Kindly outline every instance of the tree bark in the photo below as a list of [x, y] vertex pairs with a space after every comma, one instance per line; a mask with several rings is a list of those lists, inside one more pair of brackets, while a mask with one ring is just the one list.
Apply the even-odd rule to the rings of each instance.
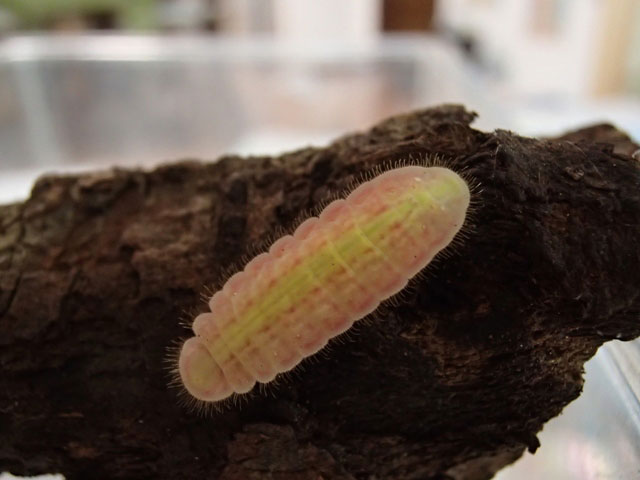
[[[326, 148], [308, 148], [276, 157], [225, 157], [214, 163], [183, 161], [150, 171], [118, 170], [74, 176], [41, 177], [26, 202], [0, 208], [0, 469], [22, 475], [61, 471], [68, 479], [104, 478], [259, 479], [485, 479], [539, 444], [535, 433], [581, 392], [583, 364], [608, 339], [630, 340], [640, 334], [640, 248], [640, 163], [630, 155], [639, 147], [612, 126], [599, 125], [554, 139], [530, 139], [505, 131], [486, 133], [470, 128], [474, 115], [457, 106], [442, 106], [387, 119], [367, 132], [343, 137]], [[281, 226], [291, 226], [300, 212], [311, 210], [375, 166], [435, 155], [479, 184], [463, 242], [430, 266], [395, 303], [384, 306], [346, 336], [278, 382], [236, 406], [203, 418], [178, 405], [178, 390], [167, 388], [166, 347], [190, 334], [178, 323], [207, 308], [199, 295], [218, 283]]]

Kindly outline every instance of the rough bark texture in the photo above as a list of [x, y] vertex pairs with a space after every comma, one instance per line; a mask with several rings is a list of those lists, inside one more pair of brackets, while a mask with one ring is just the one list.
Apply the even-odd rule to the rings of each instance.
[[[457, 106], [445, 106], [391, 118], [365, 133], [346, 136], [326, 148], [309, 148], [278, 157], [224, 158], [217, 163], [181, 162], [148, 172], [122, 170], [78, 176], [41, 178], [26, 203], [0, 207], [0, 469], [19, 474], [62, 472], [69, 479], [104, 478], [263, 479], [484, 479], [538, 445], [536, 432], [581, 392], [583, 363], [609, 338], [632, 339], [640, 334], [640, 248], [640, 163], [629, 155], [638, 147], [616, 129], [605, 124], [547, 140], [526, 139], [505, 131], [486, 133], [469, 128], [474, 115]], [[205, 308], [200, 296], [205, 286], [215, 284], [258, 243], [377, 164], [435, 154], [445, 157], [454, 169], [462, 169], [481, 184], [465, 241], [450, 258], [438, 260], [402, 297], [399, 305], [383, 307], [343, 342], [337, 342], [273, 387], [224, 412], [203, 419], [178, 406], [177, 390], [168, 389], [163, 362], [167, 345], [188, 334], [177, 321]]]

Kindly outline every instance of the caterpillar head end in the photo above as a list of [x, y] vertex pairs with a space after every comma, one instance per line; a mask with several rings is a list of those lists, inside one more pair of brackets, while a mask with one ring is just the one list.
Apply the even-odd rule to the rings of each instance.
[[179, 373], [182, 383], [187, 391], [196, 399], [209, 402], [213, 402], [221, 400], [227, 397], [233, 393], [232, 389], [225, 378], [223, 372], [211, 356], [209, 352], [198, 337], [191, 337], [184, 343], [180, 352], [178, 366]]

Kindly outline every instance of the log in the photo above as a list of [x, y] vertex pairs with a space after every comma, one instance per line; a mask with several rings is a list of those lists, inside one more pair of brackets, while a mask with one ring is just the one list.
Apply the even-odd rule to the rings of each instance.
[[[508, 131], [482, 132], [470, 127], [475, 115], [460, 106], [446, 105], [389, 118], [365, 132], [344, 136], [325, 148], [308, 148], [275, 157], [225, 157], [216, 162], [183, 161], [147, 171], [118, 169], [90, 174], [40, 177], [25, 203], [0, 206], [0, 470], [22, 475], [59, 471], [68, 479], [104, 478], [259, 479], [488, 479], [502, 467], [538, 447], [537, 431], [581, 393], [583, 365], [607, 339], [630, 340], [640, 335], [640, 248], [640, 163], [630, 155], [639, 147], [613, 126], [598, 125], [553, 139], [524, 138]], [[385, 305], [347, 335], [279, 381], [226, 410], [203, 417], [181, 406], [177, 389], [167, 387], [166, 347], [190, 335], [180, 323], [207, 308], [200, 295], [219, 282], [280, 227], [292, 227], [300, 212], [309, 211], [376, 166], [435, 155], [479, 184], [463, 242], [430, 266], [395, 303]]]

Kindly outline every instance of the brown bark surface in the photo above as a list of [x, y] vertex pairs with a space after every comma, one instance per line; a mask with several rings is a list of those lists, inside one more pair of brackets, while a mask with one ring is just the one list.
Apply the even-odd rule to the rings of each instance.
[[[105, 478], [260, 479], [484, 479], [538, 444], [536, 432], [581, 392], [583, 363], [609, 338], [628, 340], [640, 335], [640, 248], [640, 163], [630, 155], [638, 147], [612, 126], [600, 125], [552, 139], [529, 139], [504, 131], [485, 133], [470, 128], [474, 115], [457, 106], [444, 106], [390, 118], [364, 133], [345, 136], [326, 148], [309, 148], [277, 157], [224, 158], [215, 163], [181, 162], [147, 172], [127, 170], [40, 179], [27, 202], [0, 207], [0, 469], [23, 475], [59, 471], [69, 479]], [[384, 306], [343, 342], [336, 342], [263, 394], [254, 395], [240, 407], [204, 419], [180, 407], [163, 365], [167, 346], [188, 334], [177, 321], [206, 308], [199, 295], [281, 226], [291, 225], [300, 212], [315, 207], [372, 167], [396, 160], [437, 154], [455, 169], [463, 169], [481, 185], [465, 242], [449, 258], [436, 261], [395, 306]]]

